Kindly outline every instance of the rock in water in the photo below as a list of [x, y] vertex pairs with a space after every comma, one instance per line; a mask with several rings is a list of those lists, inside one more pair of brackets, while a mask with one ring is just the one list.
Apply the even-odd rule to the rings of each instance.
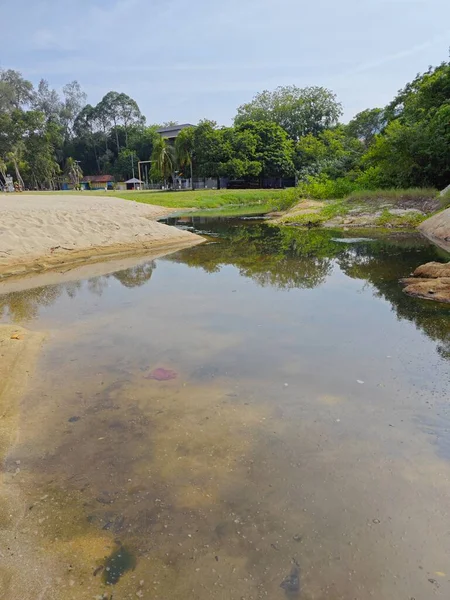
[[290, 574], [281, 582], [280, 586], [285, 592], [288, 597], [291, 597], [298, 594], [300, 590], [300, 571], [298, 567], [294, 565], [291, 570]]
[[411, 296], [432, 300], [440, 302], [450, 303], [450, 263], [443, 263], [431, 262], [417, 268], [414, 272], [413, 277], [402, 280], [402, 283], [406, 285], [404, 292]]
[[148, 375], [144, 376], [144, 378], [149, 379], [153, 379], [159, 381], [164, 381], [174, 379], [177, 377], [177, 373], [172, 370], [168, 369], [162, 368], [157, 368], [151, 371]]

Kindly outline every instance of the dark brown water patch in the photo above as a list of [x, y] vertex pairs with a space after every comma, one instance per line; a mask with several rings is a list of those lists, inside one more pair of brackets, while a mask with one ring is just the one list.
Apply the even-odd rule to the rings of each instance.
[[135, 569], [137, 563], [136, 558], [132, 552], [125, 547], [121, 545], [105, 560], [105, 566], [102, 577], [103, 582], [107, 585], [115, 585], [126, 572]]

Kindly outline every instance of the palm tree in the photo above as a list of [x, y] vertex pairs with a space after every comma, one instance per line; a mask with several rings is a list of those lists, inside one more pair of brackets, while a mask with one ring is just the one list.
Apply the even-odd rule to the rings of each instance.
[[65, 169], [65, 173], [69, 178], [76, 190], [79, 187], [81, 178], [83, 177], [83, 173], [81, 168], [76, 160], [69, 156], [66, 161]]
[[180, 132], [175, 141], [175, 148], [176, 156], [179, 167], [183, 169], [189, 166], [190, 170], [191, 189], [193, 189], [193, 137], [194, 132], [193, 128], [186, 128]]
[[175, 160], [174, 149], [172, 145], [167, 144], [161, 136], [157, 136], [154, 143], [151, 159], [154, 167], [154, 171], [164, 180], [164, 186], [166, 182], [166, 179], [174, 174]]
[[25, 185], [22, 177], [20, 173], [19, 165], [20, 157], [20, 149], [19, 143], [13, 150], [8, 153], [7, 157], [13, 164], [15, 170], [17, 182], [22, 189], [24, 189]]

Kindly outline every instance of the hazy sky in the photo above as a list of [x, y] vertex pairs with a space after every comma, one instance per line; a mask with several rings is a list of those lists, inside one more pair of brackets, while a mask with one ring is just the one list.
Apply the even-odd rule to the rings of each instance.
[[89, 102], [95, 103], [109, 90], [123, 91], [135, 99], [150, 123], [172, 120], [195, 123], [201, 118], [215, 119], [221, 124], [230, 124], [239, 105], [250, 100], [256, 92], [288, 84], [300, 86], [319, 85], [332, 89], [344, 105], [344, 121], [365, 108], [385, 105], [401, 87], [419, 72], [448, 58], [450, 39], [450, 0], [107, 0], [14, 0], [3, 7], [0, 40], [0, 67], [17, 69], [36, 84], [43, 77], [56, 89], [76, 78], [87, 93]]

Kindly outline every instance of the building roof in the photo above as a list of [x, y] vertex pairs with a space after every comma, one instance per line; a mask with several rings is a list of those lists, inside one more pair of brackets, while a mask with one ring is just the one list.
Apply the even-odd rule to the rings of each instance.
[[83, 177], [82, 182], [87, 183], [107, 183], [113, 181], [114, 181], [114, 177], [110, 175], [89, 175]]
[[188, 127], [194, 127], [194, 125], [187, 123], [183, 124], [179, 124], [167, 127], [159, 128], [156, 132], [162, 134], [165, 133], [170, 133], [178, 131]]
[[134, 177], [130, 179], [124, 182], [124, 183], [128, 184], [132, 184], [143, 183], [142, 181]]

